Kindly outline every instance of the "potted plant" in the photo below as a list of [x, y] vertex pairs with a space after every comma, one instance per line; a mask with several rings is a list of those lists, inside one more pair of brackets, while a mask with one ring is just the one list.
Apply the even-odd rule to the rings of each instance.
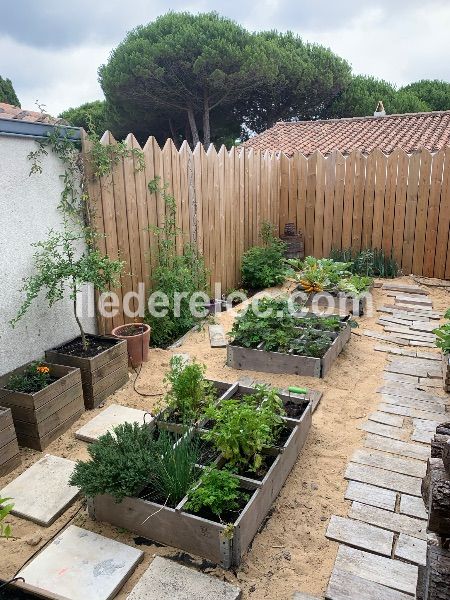
[[69, 428], [79, 417], [84, 411], [83, 395], [80, 370], [77, 368], [43, 362], [31, 362], [16, 369], [0, 378], [0, 405], [10, 409], [19, 445], [42, 451], [55, 439]]
[[56, 348], [46, 352], [46, 358], [49, 363], [80, 368], [86, 408], [95, 408], [106, 397], [124, 384], [128, 377], [128, 365], [127, 346], [125, 341], [113, 338], [88, 334], [84, 331], [77, 309], [77, 295], [83, 285], [90, 282], [99, 293], [117, 285], [117, 279], [123, 267], [122, 260], [112, 260], [107, 256], [102, 256], [92, 243], [88, 243], [87, 247], [81, 254], [78, 250], [87, 240], [92, 242], [92, 231], [87, 235], [84, 229], [78, 233], [71, 230], [66, 219], [62, 232], [50, 231], [48, 239], [33, 244], [37, 249], [34, 259], [36, 273], [25, 279], [22, 290], [25, 294], [25, 299], [16, 316], [11, 322], [13, 326], [23, 317], [40, 292], [44, 290], [49, 307], [64, 299], [67, 287], [69, 297], [72, 301], [74, 318], [81, 334]]
[[136, 367], [148, 361], [148, 357], [150, 341], [150, 336], [151, 330], [150, 326], [144, 323], [133, 323], [119, 326], [113, 329], [111, 333], [114, 337], [122, 340], [126, 340], [127, 344], [127, 349], [130, 366]]
[[443, 376], [443, 387], [446, 392], [450, 392], [450, 308], [444, 313], [444, 318], [448, 320], [448, 322], [433, 330], [433, 332], [436, 336], [436, 346], [442, 350]]

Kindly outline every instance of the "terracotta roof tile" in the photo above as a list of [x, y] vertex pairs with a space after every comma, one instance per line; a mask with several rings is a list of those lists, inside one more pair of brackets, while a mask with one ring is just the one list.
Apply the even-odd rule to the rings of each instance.
[[60, 124], [62, 125], [66, 123], [63, 119], [58, 119], [40, 112], [32, 111], [28, 111], [18, 107], [5, 103], [0, 102], [0, 119], [16, 120], [30, 122], [54, 124], [52, 125]]
[[424, 147], [433, 152], [450, 145], [450, 111], [391, 115], [380, 117], [361, 117], [340, 119], [294, 122], [278, 122], [271, 128], [245, 142], [244, 147], [264, 151], [281, 151], [290, 156], [296, 151], [309, 155], [319, 149], [324, 155], [338, 149], [345, 155], [356, 149], [366, 154], [379, 147], [387, 155], [398, 146], [408, 153], [412, 153]]

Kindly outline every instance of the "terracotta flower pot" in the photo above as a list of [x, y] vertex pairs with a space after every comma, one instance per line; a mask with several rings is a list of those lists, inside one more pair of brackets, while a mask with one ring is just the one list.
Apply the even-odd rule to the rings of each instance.
[[118, 326], [112, 330], [111, 334], [116, 337], [127, 341], [127, 348], [129, 360], [129, 364], [133, 367], [139, 366], [144, 362], [148, 362], [148, 355], [149, 349], [151, 328], [146, 324], [137, 323]]

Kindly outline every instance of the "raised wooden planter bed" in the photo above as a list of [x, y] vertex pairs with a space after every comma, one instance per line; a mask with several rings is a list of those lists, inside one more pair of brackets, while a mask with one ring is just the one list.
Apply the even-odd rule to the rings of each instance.
[[260, 349], [245, 348], [240, 346], [229, 344], [227, 347], [227, 365], [235, 369], [244, 370], [251, 370], [263, 372], [295, 374], [300, 376], [325, 377], [329, 371], [333, 363], [342, 350], [346, 343], [350, 340], [351, 332], [351, 326], [347, 323], [344, 327], [337, 335], [331, 345], [322, 358], [318, 358], [278, 352], [271, 352]]
[[46, 359], [52, 363], [79, 368], [81, 373], [85, 409], [93, 409], [99, 406], [103, 400], [125, 384], [128, 380], [128, 363], [127, 344], [126, 340], [93, 336], [88, 336], [93, 339], [101, 339], [102, 343], [107, 343], [110, 347], [93, 357], [85, 358], [63, 353], [57, 348], [46, 352]]
[[80, 369], [54, 364], [48, 362], [42, 364], [49, 367], [51, 375], [58, 379], [38, 392], [30, 394], [9, 390], [5, 388], [12, 374], [19, 373], [25, 370], [29, 364], [23, 366], [10, 373], [0, 377], [0, 406], [10, 407], [19, 445], [42, 451], [53, 441], [70, 427], [84, 411]]
[[450, 392], [450, 354], [446, 354], [444, 352], [442, 356], [443, 378], [443, 385], [444, 389], [446, 392]]
[[[355, 316], [363, 316], [367, 309], [367, 297], [364, 293], [358, 300], [345, 294], [333, 295], [327, 292], [317, 292], [308, 296], [305, 306], [314, 308], [314, 310], [318, 309], [322, 310], [328, 308], [335, 313], [344, 314], [352, 314]], [[330, 306], [330, 294], [335, 304]]]
[[[124, 528], [147, 539], [175, 547], [209, 560], [226, 568], [239, 564], [283, 485], [305, 443], [311, 424], [311, 403], [301, 398], [279, 394], [284, 401], [296, 402], [304, 409], [299, 419], [285, 419], [286, 426], [292, 431], [282, 447], [268, 449], [268, 454], [276, 457], [262, 481], [239, 476], [242, 486], [253, 493], [234, 524], [221, 524], [190, 513], [184, 508], [187, 501], [185, 497], [174, 509], [141, 498], [129, 497], [117, 504], [111, 496], [106, 495], [98, 496], [88, 501], [89, 514], [93, 519], [106, 522], [118, 527]], [[251, 393], [254, 389], [234, 384], [221, 397], [230, 397], [237, 393]], [[157, 417], [150, 426], [157, 427], [161, 425]], [[219, 467], [225, 462], [220, 456], [217, 462]]]
[[21, 458], [12, 416], [11, 409], [0, 406], [0, 476], [5, 475], [18, 466], [21, 462]]

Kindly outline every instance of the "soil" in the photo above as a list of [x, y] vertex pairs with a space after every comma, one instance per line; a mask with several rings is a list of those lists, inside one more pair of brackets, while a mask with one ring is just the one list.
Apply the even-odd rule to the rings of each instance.
[[135, 336], [140, 335], [146, 332], [147, 328], [142, 325], [136, 324], [131, 324], [124, 327], [122, 327], [116, 335], [131, 337]]
[[286, 417], [299, 420], [305, 410], [305, 404], [301, 403], [297, 403], [293, 400], [289, 400], [284, 403], [285, 413], [286, 411]]
[[92, 358], [115, 345], [117, 341], [110, 339], [101, 338], [96, 336], [91, 336], [87, 335], [88, 347], [84, 350], [81, 337], [78, 337], [71, 341], [59, 347], [54, 349], [54, 351], [64, 354], [84, 358]]
[[[207, 366], [207, 377], [232, 383], [245, 377], [282, 388], [297, 386], [322, 391], [324, 395], [313, 417], [313, 423], [304, 448], [272, 508], [270, 516], [238, 568], [227, 572], [201, 559], [196, 560], [177, 549], [149, 542], [138, 547], [144, 552], [144, 559], [117, 595], [116, 600], [124, 600], [156, 555], [187, 561], [188, 566], [202, 569], [242, 588], [242, 600], [291, 600], [295, 591], [323, 597], [334, 565], [338, 544], [326, 539], [325, 532], [331, 515], [346, 516], [351, 503], [343, 499], [347, 484], [343, 476], [348, 462], [355, 449], [361, 446], [364, 435], [358, 428], [380, 402], [377, 393], [387, 354], [374, 351], [374, 346], [383, 342], [361, 335], [360, 330], [365, 328], [383, 332], [377, 323], [378, 313], [357, 319], [361, 329], [352, 329], [351, 338], [324, 379], [249, 371], [237, 371], [226, 366], [226, 348], [210, 348], [208, 327], [189, 334], [181, 347], [173, 351], [152, 348], [139, 376], [137, 389], [145, 394], [164, 392], [163, 379], [173, 353], [184, 352]], [[82, 502], [78, 501], [49, 527], [45, 528], [16, 517], [7, 517], [13, 528], [14, 539], [0, 541], [0, 579], [9, 580], [35, 552], [47, 543], [69, 522], [135, 547], [142, 540], [131, 533], [106, 524], [91, 521]], [[75, 460], [89, 458], [86, 444], [74, 438], [74, 432], [100, 412], [102, 407], [85, 413], [70, 429], [46, 449], [46, 453]], [[107, 399], [106, 407], [113, 403], [155, 412], [162, 401], [157, 398], [143, 398], [133, 390], [134, 373], [130, 372], [130, 382]], [[42, 453], [29, 449], [21, 448], [22, 465], [10, 474], [0, 478], [0, 489], [42, 457]], [[435, 310], [444, 312], [450, 305], [450, 288], [437, 285], [427, 287]], [[231, 310], [216, 316], [215, 320], [230, 331], [234, 317]], [[376, 287], [373, 291], [375, 305], [392, 304], [392, 299]], [[398, 283], [414, 284], [412, 277], [397, 278]], [[437, 388], [433, 393], [444, 394]], [[32, 546], [40, 536], [39, 544]]]

